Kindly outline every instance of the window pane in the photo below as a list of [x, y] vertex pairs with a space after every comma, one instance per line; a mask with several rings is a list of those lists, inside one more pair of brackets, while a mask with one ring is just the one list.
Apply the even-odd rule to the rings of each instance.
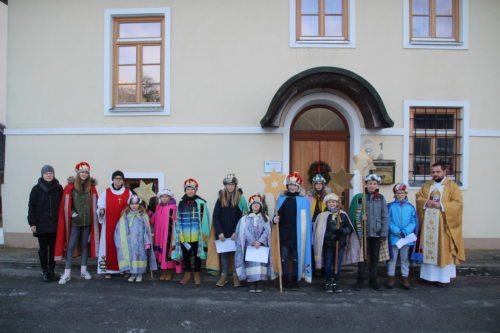
[[454, 145], [455, 141], [454, 138], [437, 138], [436, 141], [436, 152], [437, 156], [441, 156], [444, 157], [448, 156], [449, 157], [454, 155]]
[[120, 85], [118, 88], [118, 103], [135, 103], [136, 101], [136, 86], [134, 85]]
[[328, 14], [341, 14], [343, 13], [342, 8], [342, 0], [325, 0], [325, 13]]
[[160, 46], [144, 46], [143, 49], [143, 64], [158, 63], [160, 63]]
[[429, 27], [429, 17], [413, 17], [413, 27], [412, 31], [413, 37], [428, 37], [430, 36]]
[[143, 102], [156, 103], [160, 103], [160, 85], [158, 84], [152, 84], [148, 83], [148, 84], [143, 83], [143, 89], [142, 94]]
[[453, 21], [452, 17], [437, 17], [436, 20], [436, 37], [448, 38], [452, 38], [453, 36], [453, 31], [452, 27], [453, 25]]
[[136, 66], [119, 66], [119, 73], [118, 82], [119, 84], [126, 83], [136, 83]]
[[416, 114], [414, 117], [414, 125], [415, 129], [425, 129], [433, 131], [434, 130], [453, 130], [455, 127], [455, 114]]
[[318, 18], [317, 16], [303, 16], [302, 19], [301, 32], [302, 36], [317, 36], [319, 35], [319, 31]]
[[121, 23], [119, 26], [119, 38], [136, 38], [161, 37], [161, 22], [139, 22], [137, 23]]
[[431, 149], [431, 138], [414, 138], [414, 174], [421, 175], [426, 175], [430, 174], [431, 157], [430, 156], [431, 152], [430, 147]]
[[319, 13], [318, 4], [318, 0], [302, 0], [301, 3], [301, 13], [304, 14], [317, 14]]
[[436, 14], [439, 15], [452, 15], [452, 4], [453, 0], [436, 0]]
[[325, 16], [325, 35], [328, 36], [343, 36], [342, 25], [342, 16]]
[[412, 12], [415, 16], [415, 14], [422, 15], [429, 15], [429, 0], [413, 0], [412, 3]]
[[136, 47], [119, 47], [118, 61], [120, 65], [127, 64], [136, 64]]
[[143, 84], [148, 83], [159, 83], [160, 81], [160, 66], [158, 65], [146, 65], [148, 66], [143, 66], [143, 81], [142, 79]]

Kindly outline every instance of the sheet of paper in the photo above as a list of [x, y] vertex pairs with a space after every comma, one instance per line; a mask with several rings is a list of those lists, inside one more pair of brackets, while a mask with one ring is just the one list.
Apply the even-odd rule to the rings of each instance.
[[264, 263], [268, 263], [269, 257], [269, 247], [260, 246], [258, 249], [253, 246], [248, 246], [246, 249], [245, 261], [254, 262]]
[[181, 244], [185, 247], [185, 249], [189, 251], [191, 249], [191, 245], [187, 242], [185, 242]]
[[229, 238], [227, 238], [223, 241], [217, 240], [215, 241], [217, 253], [234, 252], [236, 251], [235, 241]]
[[396, 241], [396, 245], [398, 248], [399, 249], [406, 245], [407, 244], [416, 241], [417, 239], [416, 235], [413, 233], [412, 233], [408, 235], [404, 238], [401, 238], [397, 243]]

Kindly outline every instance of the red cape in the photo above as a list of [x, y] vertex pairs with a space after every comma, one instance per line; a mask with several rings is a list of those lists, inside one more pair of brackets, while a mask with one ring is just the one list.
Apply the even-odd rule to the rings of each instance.
[[[66, 257], [66, 253], [70, 237], [71, 226], [72, 202], [72, 197], [71, 193], [74, 188], [74, 183], [68, 183], [64, 189], [60, 204], [55, 249], [55, 254], [54, 254], [56, 261]], [[91, 197], [91, 205], [92, 209], [90, 230], [90, 239], [89, 243], [90, 247], [89, 258], [95, 258], [98, 256], [99, 229], [99, 225], [97, 217], [97, 204], [98, 194], [95, 186], [93, 184], [90, 189]], [[79, 256], [81, 252], [80, 246], [77, 246], [73, 254], [74, 257]]]

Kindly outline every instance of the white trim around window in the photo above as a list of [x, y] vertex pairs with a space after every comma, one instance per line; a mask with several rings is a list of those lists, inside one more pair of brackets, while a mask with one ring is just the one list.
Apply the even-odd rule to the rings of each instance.
[[[132, 8], [106, 9], [104, 17], [104, 85], [104, 116], [144, 116], [167, 115], [171, 113], [170, 76], [171, 25], [171, 12], [170, 8], [164, 7], [159, 8]], [[133, 107], [124, 108], [119, 111], [112, 110], [113, 63], [113, 51], [112, 47], [113, 43], [113, 18], [118, 17], [129, 17], [150, 16], [155, 15], [164, 17], [164, 68], [164, 80], [163, 85], [164, 103], [164, 107], [151, 107], [138, 105]]]
[[325, 41], [296, 41], [296, 0], [289, 0], [289, 6], [290, 10], [289, 15], [289, 46], [293, 48], [356, 48], [356, 22], [355, 18], [356, 6], [356, 0], [348, 0], [348, 31], [349, 41], [331, 41], [333, 40]]
[[469, 0], [459, 0], [459, 4], [460, 8], [458, 22], [459, 20], [459, 42], [450, 42], [429, 40], [427, 41], [410, 41], [410, 0], [403, 0], [403, 48], [428, 49], [457, 49], [464, 50], [468, 49], [468, 43], [469, 35], [468, 37], [469, 23]]
[[[461, 166], [462, 174], [462, 184], [461, 189], [464, 190], [468, 189], [469, 161], [469, 156], [470, 118], [469, 111], [470, 105], [469, 101], [445, 100], [404, 100], [404, 123], [405, 133], [403, 137], [403, 171], [402, 169], [403, 181], [405, 184], [409, 184], [409, 172], [410, 122], [410, 109], [413, 107], [439, 107], [460, 108], [462, 111], [462, 150]], [[418, 187], [411, 187], [411, 189], [418, 189]]]

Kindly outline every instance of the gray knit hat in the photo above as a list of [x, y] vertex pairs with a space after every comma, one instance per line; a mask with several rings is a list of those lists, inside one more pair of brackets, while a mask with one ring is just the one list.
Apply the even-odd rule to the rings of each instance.
[[48, 172], [55, 173], [54, 170], [54, 168], [50, 165], [44, 165], [41, 169], [41, 174], [43, 177], [43, 174]]

